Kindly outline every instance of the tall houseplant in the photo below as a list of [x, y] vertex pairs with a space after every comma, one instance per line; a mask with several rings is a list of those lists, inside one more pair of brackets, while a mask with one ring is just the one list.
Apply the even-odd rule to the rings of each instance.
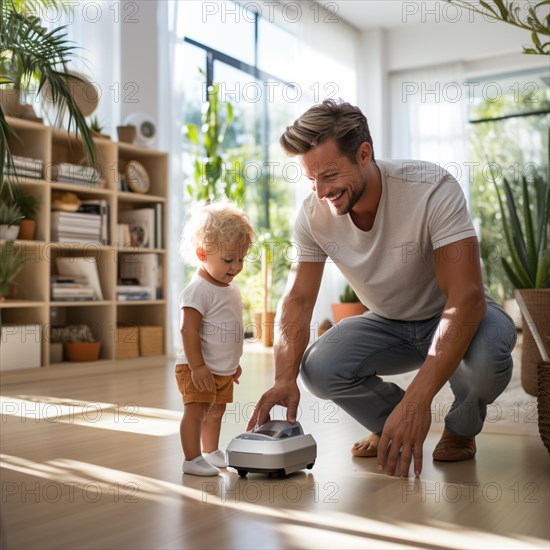
[[[75, 57], [75, 46], [66, 37], [65, 27], [61, 26], [50, 31], [43, 27], [40, 18], [33, 14], [40, 8], [45, 9], [49, 6], [64, 7], [70, 3], [57, 0], [0, 0], [1, 17], [0, 22], [0, 90], [19, 90], [34, 79], [38, 82], [38, 93], [47, 83], [52, 102], [69, 115], [69, 130], [74, 127], [81, 136], [85, 150], [91, 164], [95, 165], [96, 158], [95, 147], [89, 127], [71, 92], [71, 84], [82, 80], [77, 76], [68, 72], [68, 62]], [[0, 104], [0, 187], [4, 186], [4, 167], [12, 164], [11, 155], [8, 144], [10, 136], [17, 135], [6, 119], [3, 107]]]
[[232, 103], [225, 101], [225, 115], [219, 96], [219, 85], [215, 82], [207, 88], [207, 101], [203, 104], [200, 129], [195, 123], [189, 123], [184, 126], [184, 132], [195, 150], [193, 183], [188, 183], [187, 188], [188, 194], [193, 201], [208, 202], [224, 196], [240, 205], [244, 202], [245, 186], [242, 174], [242, 165], [230, 159], [223, 151], [227, 129], [231, 126], [234, 117]]
[[[505, 271], [536, 323], [541, 326], [544, 336], [550, 335], [550, 267], [550, 181], [537, 173], [530, 181], [525, 174], [512, 184], [504, 177], [500, 186], [493, 174], [492, 179], [497, 195], [508, 256], [500, 258]], [[540, 359], [539, 351], [530, 330], [523, 330], [523, 336], [521, 377], [522, 385], [526, 392], [532, 395], [537, 395], [537, 364]], [[513, 192], [514, 188], [521, 189], [521, 201]]]
[[333, 303], [331, 306], [334, 322], [336, 323], [349, 316], [360, 315], [365, 312], [367, 308], [362, 304], [349, 283], [346, 283], [342, 292], [339, 297], [339, 303]]

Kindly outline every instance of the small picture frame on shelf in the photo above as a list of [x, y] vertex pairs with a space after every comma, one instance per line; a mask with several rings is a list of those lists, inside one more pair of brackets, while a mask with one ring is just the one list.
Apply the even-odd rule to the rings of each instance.
[[144, 166], [136, 160], [131, 160], [126, 166], [124, 172], [130, 191], [137, 193], [147, 193], [150, 187], [150, 181], [149, 176]]

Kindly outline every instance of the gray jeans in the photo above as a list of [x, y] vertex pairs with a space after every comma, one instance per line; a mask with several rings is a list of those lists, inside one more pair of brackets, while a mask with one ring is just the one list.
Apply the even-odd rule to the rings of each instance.
[[[381, 431], [386, 419], [404, 395], [404, 390], [395, 384], [381, 379], [385, 375], [394, 375], [419, 369], [424, 361], [439, 323], [440, 316], [421, 321], [402, 321], [388, 320], [369, 311], [362, 315], [345, 319], [326, 333], [306, 351], [302, 360], [301, 375], [306, 386], [314, 395], [334, 402], [369, 430], [375, 432]], [[488, 300], [486, 313], [462, 361], [449, 380], [455, 400], [445, 419], [445, 426], [454, 433], [464, 436], [474, 436], [482, 430], [487, 408], [504, 390], [511, 379], [513, 363], [511, 354], [516, 342], [516, 328], [512, 320], [497, 304]]]

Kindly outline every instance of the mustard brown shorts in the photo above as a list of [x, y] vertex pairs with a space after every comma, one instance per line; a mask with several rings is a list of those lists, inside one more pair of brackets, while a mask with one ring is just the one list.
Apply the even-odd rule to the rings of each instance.
[[193, 383], [191, 375], [191, 370], [187, 364], [177, 364], [175, 368], [175, 374], [178, 388], [183, 397], [184, 404], [193, 403], [231, 403], [233, 400], [233, 386], [234, 384], [232, 376], [212, 374], [215, 382], [215, 391], [211, 392], [203, 392], [198, 390]]

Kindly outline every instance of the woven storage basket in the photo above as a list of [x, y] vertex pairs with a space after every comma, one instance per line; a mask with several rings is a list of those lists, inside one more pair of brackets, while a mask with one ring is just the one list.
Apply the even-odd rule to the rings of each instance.
[[163, 355], [163, 326], [139, 326], [139, 353], [143, 356]]
[[[520, 293], [545, 347], [547, 352], [550, 353], [550, 340], [547, 339], [550, 334], [550, 289], [522, 289], [515, 291]], [[537, 396], [537, 366], [541, 359], [541, 354], [536, 343], [531, 329], [528, 325], [524, 317], [522, 328], [523, 338], [521, 354], [521, 382], [524, 389], [530, 395]]]
[[138, 340], [139, 334], [137, 326], [120, 326], [116, 328], [115, 345], [115, 359], [133, 358], [139, 356], [139, 347]]
[[550, 361], [543, 361], [538, 364], [538, 395], [537, 399], [538, 403], [538, 420], [539, 432], [542, 440], [550, 455]]

